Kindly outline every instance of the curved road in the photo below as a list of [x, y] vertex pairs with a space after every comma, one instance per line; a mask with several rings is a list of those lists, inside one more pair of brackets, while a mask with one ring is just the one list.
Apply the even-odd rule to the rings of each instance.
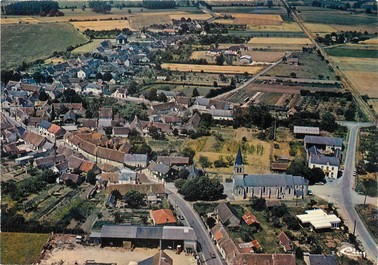
[[[346, 151], [345, 152], [345, 158], [344, 173], [342, 177], [329, 183], [324, 186], [312, 186], [311, 188], [315, 195], [336, 203], [340, 210], [343, 217], [352, 233], [354, 224], [356, 220], [356, 234], [361, 242], [368, 257], [376, 262], [378, 255], [377, 245], [360, 218], [354, 207], [356, 204], [361, 203], [361, 197], [365, 197], [357, 194], [354, 190], [355, 182], [353, 174], [355, 169], [355, 158], [359, 128], [373, 126], [375, 125], [372, 123], [344, 122], [339, 122], [343, 125], [347, 126], [349, 129], [349, 137]], [[377, 198], [369, 198], [370, 202], [377, 204]]]

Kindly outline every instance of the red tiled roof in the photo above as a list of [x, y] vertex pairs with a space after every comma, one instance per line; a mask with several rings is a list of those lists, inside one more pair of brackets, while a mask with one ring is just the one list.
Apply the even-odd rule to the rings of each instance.
[[247, 225], [258, 224], [260, 223], [257, 219], [252, 213], [248, 212], [242, 216], [243, 220], [245, 221]]
[[46, 141], [46, 138], [40, 135], [30, 131], [26, 131], [22, 136], [22, 139], [29, 143], [30, 143], [37, 147], [41, 147]]
[[62, 129], [61, 127], [55, 124], [53, 124], [49, 127], [48, 132], [55, 134], [55, 135], [59, 133]]
[[151, 211], [151, 215], [156, 225], [167, 224], [176, 223], [176, 220], [171, 210], [167, 209], [159, 209], [161, 210], [157, 210]]
[[89, 161], [83, 160], [83, 161], [80, 166], [79, 170], [83, 171], [81, 172], [85, 172], [87, 173], [91, 170], [93, 169], [94, 165], [94, 163]]
[[277, 236], [279, 237], [277, 237], [280, 243], [284, 248], [285, 252], [288, 251], [292, 250], [292, 242], [284, 232], [283, 231]]
[[102, 147], [98, 147], [97, 150], [97, 154], [99, 158], [107, 159], [121, 163], [125, 162], [124, 161], [125, 153], [123, 152], [107, 148]]

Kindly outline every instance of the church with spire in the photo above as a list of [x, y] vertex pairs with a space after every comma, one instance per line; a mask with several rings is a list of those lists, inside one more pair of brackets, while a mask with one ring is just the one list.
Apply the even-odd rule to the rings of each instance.
[[284, 174], [245, 174], [242, 151], [239, 147], [234, 164], [233, 187], [233, 195], [235, 200], [239, 200], [250, 199], [254, 197], [257, 197], [269, 199], [303, 199], [307, 194], [309, 181], [301, 176], [295, 176]]

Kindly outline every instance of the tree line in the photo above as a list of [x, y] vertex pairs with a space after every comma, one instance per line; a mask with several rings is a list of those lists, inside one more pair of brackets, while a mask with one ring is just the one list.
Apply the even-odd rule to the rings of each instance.
[[106, 13], [111, 11], [111, 5], [106, 2], [102, 1], [90, 1], [89, 4], [89, 8], [91, 8], [94, 12], [99, 13]]
[[58, 11], [59, 7], [58, 3], [54, 1], [27, 1], [23, 2], [18, 2], [12, 3], [8, 5], [2, 6], [1, 7], [2, 14], [7, 15], [38, 15], [44, 13], [49, 13], [52, 11]]
[[176, 5], [175, 1], [167, 0], [161, 1], [151, 0], [153, 1], [148, 1], [144, 0], [143, 2], [143, 6], [144, 8], [153, 9], [171, 9], [176, 7]]

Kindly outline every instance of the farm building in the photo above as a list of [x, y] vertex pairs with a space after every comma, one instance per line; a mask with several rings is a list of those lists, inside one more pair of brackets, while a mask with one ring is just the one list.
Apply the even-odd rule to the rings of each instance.
[[309, 181], [300, 176], [296, 176], [281, 174], [263, 174], [253, 175], [244, 173], [244, 167], [243, 160], [240, 149], [239, 150], [234, 164], [233, 187], [233, 193], [235, 200], [249, 199], [255, 196], [258, 197], [284, 199], [304, 198], [307, 193]]
[[341, 219], [336, 216], [337, 215], [331, 214], [329, 215], [321, 209], [316, 209], [312, 210], [308, 210], [304, 212], [306, 212], [306, 214], [296, 215], [297, 219], [304, 225], [310, 225], [313, 229], [318, 230], [339, 227], [340, 223], [341, 223]]
[[164, 249], [170, 247], [174, 249], [179, 245], [183, 246], [184, 252], [193, 253], [197, 248], [197, 237], [192, 227], [164, 226], [142, 226], [120, 225], [104, 225], [99, 233], [97, 232], [91, 233], [90, 237], [92, 241], [100, 243], [104, 246], [123, 246], [124, 242], [130, 242], [137, 247], [160, 247], [160, 249]]
[[306, 150], [310, 147], [313, 146], [317, 146], [317, 148], [328, 151], [333, 151], [331, 150], [337, 149], [342, 150], [343, 143], [343, 139], [342, 138], [328, 137], [316, 136], [312, 136], [306, 135], [304, 139], [304, 143]]
[[247, 64], [251, 64], [253, 61], [252, 57], [248, 55], [244, 55], [240, 57], [239, 60], [240, 64], [246, 65]]
[[221, 202], [214, 210], [217, 216], [217, 218], [223, 225], [231, 227], [235, 227], [239, 226], [241, 221], [240, 220], [233, 212], [232, 210], [232, 206], [227, 204], [223, 202]]
[[306, 135], [319, 135], [320, 133], [319, 127], [315, 127], [301, 126], [294, 126], [293, 132], [297, 138], [304, 137]]

